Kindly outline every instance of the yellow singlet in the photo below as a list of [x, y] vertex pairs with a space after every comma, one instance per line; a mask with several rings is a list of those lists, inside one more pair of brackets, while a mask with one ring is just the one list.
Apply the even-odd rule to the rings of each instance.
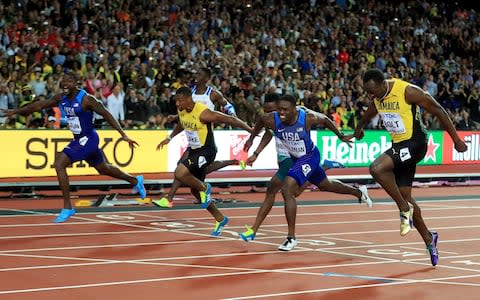
[[398, 79], [387, 80], [393, 86], [388, 95], [382, 100], [375, 100], [374, 103], [380, 115], [384, 126], [391, 136], [393, 143], [398, 143], [410, 139], [415, 136], [419, 131], [424, 132], [423, 125], [421, 121], [421, 117], [416, 105], [408, 104], [405, 99], [405, 91], [409, 84], [408, 82]]
[[202, 123], [200, 120], [200, 115], [204, 110], [208, 109], [206, 105], [197, 102], [191, 112], [187, 112], [186, 110], [178, 111], [179, 118], [181, 124], [184, 129], [188, 142], [190, 149], [197, 149], [205, 146], [210, 147], [215, 147], [213, 135], [212, 127], [211, 123]]

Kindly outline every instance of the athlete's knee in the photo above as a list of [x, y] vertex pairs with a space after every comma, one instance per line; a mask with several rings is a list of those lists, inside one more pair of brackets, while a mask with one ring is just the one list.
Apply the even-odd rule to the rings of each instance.
[[281, 189], [281, 192], [284, 198], [285, 199], [289, 199], [294, 197], [295, 195], [296, 188], [290, 185], [283, 185]]
[[369, 171], [372, 176], [374, 178], [379, 176], [383, 171], [383, 169], [380, 163], [374, 161], [369, 167]]
[[301, 195], [306, 188], [306, 186], [301, 186], [303, 187], [298, 187], [295, 191], [294, 196], [297, 197]]
[[113, 166], [109, 164], [105, 163], [102, 163], [94, 167], [97, 171], [99, 174], [106, 175], [110, 174], [111, 170], [112, 167], [113, 169]]
[[57, 157], [54, 162], [54, 168], [57, 170], [66, 169], [70, 163], [69, 161], [64, 159], [60, 157]]
[[174, 173], [174, 178], [178, 180], [182, 181], [181, 178], [182, 178], [189, 175], [188, 173], [188, 169], [183, 165], [179, 164], [181, 165], [178, 165]]

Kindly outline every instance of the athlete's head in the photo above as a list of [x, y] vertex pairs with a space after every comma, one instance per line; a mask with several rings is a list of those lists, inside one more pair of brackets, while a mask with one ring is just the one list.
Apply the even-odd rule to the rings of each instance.
[[280, 97], [278, 94], [274, 93], [267, 93], [264, 98], [264, 102], [263, 109], [265, 113], [269, 113], [275, 111], [276, 111], [276, 102], [279, 98]]
[[211, 78], [212, 74], [210, 70], [210, 69], [203, 67], [199, 69], [195, 78], [195, 83], [198, 85], [206, 85], [209, 81]]
[[68, 72], [64, 74], [62, 79], [60, 83], [60, 87], [62, 91], [62, 94], [66, 96], [74, 94], [77, 90], [77, 86], [79, 79], [79, 77], [77, 73], [73, 71], [68, 71]]
[[276, 102], [277, 110], [278, 113], [281, 121], [283, 123], [289, 124], [293, 124], [296, 120], [297, 116], [296, 104], [296, 100], [293, 95], [285, 94], [287, 95], [282, 95], [278, 98]]
[[387, 94], [388, 90], [388, 86], [382, 71], [378, 69], [369, 69], [364, 73], [363, 78], [363, 86], [367, 94], [370, 99], [377, 100], [381, 101]]
[[190, 88], [186, 87], [180, 87], [176, 92], [175, 96], [175, 100], [176, 106], [178, 111], [189, 110], [193, 109], [194, 103], [192, 97], [192, 92]]

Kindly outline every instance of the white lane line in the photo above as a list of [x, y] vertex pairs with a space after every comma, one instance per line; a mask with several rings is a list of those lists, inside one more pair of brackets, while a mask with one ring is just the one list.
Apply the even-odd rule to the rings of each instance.
[[[426, 251], [426, 248], [420, 248], [408, 246], [400, 246], [400, 248], [406, 249], [420, 251], [422, 252]], [[443, 254], [447, 254], [458, 255], [460, 254], [456, 252], [444, 251], [446, 250], [441, 250], [440, 252], [442, 255], [443, 258]]]
[[241, 297], [228, 298], [224, 298], [224, 300], [239, 300], [250, 299], [269, 298], [285, 296], [289, 296], [309, 294], [316, 293], [337, 291], [341, 291], [358, 289], [367, 288], [380, 287], [384, 286], [401, 285], [415, 283], [417, 282], [412, 280], [413, 281], [394, 282], [384, 283], [372, 284], [353, 286], [346, 286], [342, 287], [328, 288], [309, 290], [305, 290], [290, 292], [279, 293], [263, 294], [254, 295]]
[[[104, 215], [130, 215], [146, 217], [152, 219], [138, 220], [121, 220], [125, 223], [148, 222], [164, 222], [185, 221], [188, 219], [183, 217], [172, 218], [170, 219], [164, 216], [157, 216], [154, 214], [161, 214], [175, 212], [182, 212], [197, 211], [199, 210], [184, 209], [178, 210], [169, 210], [147, 211], [140, 213], [136, 211], [88, 212], [79, 212], [71, 219], [82, 219], [82, 216], [103, 214]], [[337, 215], [370, 214], [398, 212], [397, 208], [390, 210], [377, 210], [347, 211], [326, 212], [304, 213], [298, 213], [297, 216], [320, 216]], [[4, 224], [0, 225], [0, 228], [39, 226], [61, 226], [52, 222], [47, 223], [35, 223], [13, 224]], [[0, 217], [10, 217], [14, 218], [21, 217], [44, 216], [53, 216], [56, 214], [47, 213], [43, 213], [32, 211], [24, 211], [32, 214], [28, 215], [0, 215]], [[69, 222], [61, 224], [62, 226], [77, 225], [87, 225], [97, 223], [97, 222], [80, 221], [76, 222]], [[422, 211], [434, 211], [451, 210], [453, 207], [440, 207], [436, 208], [422, 208]], [[229, 216], [230, 219], [247, 219], [254, 218], [256, 215], [243, 215], [239, 216]], [[224, 208], [221, 210], [227, 210], [250, 209], [258, 210], [258, 207], [245, 207], [243, 208]], [[191, 217], [187, 220], [211, 220], [211, 217]], [[285, 214], [269, 214], [270, 219], [278, 217], [283, 218]], [[473, 217], [472, 215], [459, 215], [457, 216], [466, 218]], [[461, 207], [460, 209], [480, 208], [480, 206], [476, 207], [470, 207]], [[326, 205], [305, 205], [304, 207], [324, 206]], [[107, 223], [115, 223], [114, 221], [108, 220], [103, 220]], [[452, 218], [447, 216], [445, 217], [428, 217], [431, 218]], [[385, 219], [388, 221], [399, 221], [396, 219]], [[283, 209], [283, 207], [273, 207], [279, 209]], [[379, 222], [383, 220], [375, 220]]]
[[243, 271], [245, 272], [222, 273], [203, 275], [180, 276], [178, 277], [154, 278], [137, 280], [119, 281], [113, 281], [96, 283], [77, 285], [72, 285], [56, 286], [40, 288], [24, 289], [10, 290], [6, 290], [0, 291], [0, 294], [9, 294], [26, 293], [48, 291], [65, 290], [83, 288], [95, 287], [112, 286], [132, 284], [149, 283], [191, 279], [206, 278], [220, 277], [229, 276], [242, 275], [262, 273], [266, 273], [270, 271]]

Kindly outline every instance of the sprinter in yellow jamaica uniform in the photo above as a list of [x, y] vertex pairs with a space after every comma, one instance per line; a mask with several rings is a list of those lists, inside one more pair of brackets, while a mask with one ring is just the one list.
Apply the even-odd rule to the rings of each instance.
[[466, 144], [458, 135], [452, 122], [443, 108], [433, 97], [416, 86], [399, 79], [386, 79], [382, 71], [378, 69], [371, 69], [366, 71], [363, 77], [363, 87], [371, 101], [366, 112], [356, 127], [352, 136], [359, 140], [364, 136], [363, 128], [375, 115], [380, 114], [383, 126], [390, 134], [392, 141], [392, 147], [378, 157], [370, 166], [370, 172], [373, 177], [395, 201], [400, 211], [400, 235], [405, 236], [414, 225], [419, 232], [428, 248], [431, 257], [431, 261], [434, 266], [438, 263], [438, 254], [437, 247], [438, 233], [429, 231], [422, 217], [420, 208], [411, 195], [411, 189], [416, 170], [416, 164], [424, 158], [427, 150], [427, 143], [426, 132], [421, 120], [420, 107], [427, 111], [437, 118], [453, 140], [456, 151], [463, 152], [467, 150]]

